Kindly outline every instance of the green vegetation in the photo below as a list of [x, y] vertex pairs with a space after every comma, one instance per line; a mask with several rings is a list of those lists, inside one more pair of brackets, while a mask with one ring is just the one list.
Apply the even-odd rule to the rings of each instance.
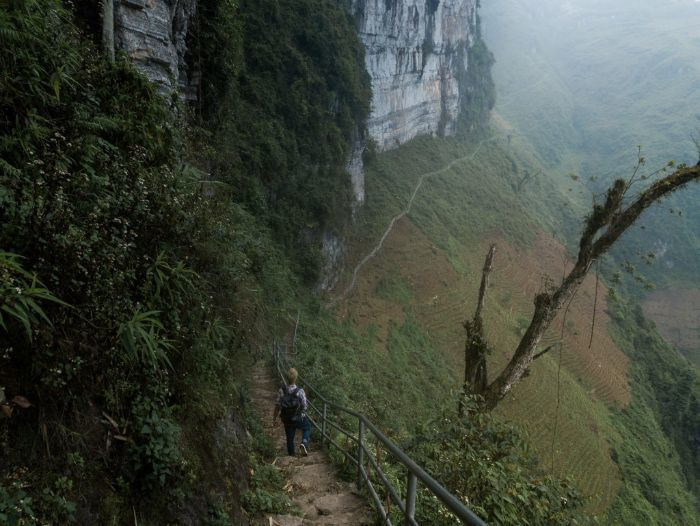
[[[367, 203], [359, 217], [353, 245], [357, 260], [369, 251], [393, 216], [402, 211], [421, 175], [431, 173], [459, 158], [452, 168], [426, 177], [406, 221], [418, 227], [409, 231], [396, 227], [375, 259], [364, 268], [355, 291], [343, 312], [347, 333], [358, 332], [351, 346], [332, 347], [320, 356], [300, 354], [301, 366], [328, 379], [319, 385], [342, 385], [338, 399], [350, 404], [344, 391], [361, 392], [353, 401], [402, 442], [411, 430], [411, 421], [429, 422], [439, 407], [454, 412], [448, 393], [458, 391], [464, 338], [461, 322], [471, 315], [487, 241], [500, 241], [496, 261], [502, 269], [494, 271], [486, 308], [486, 329], [495, 344], [490, 366], [498, 368], [520, 333], [519, 324], [531, 301], [520, 289], [531, 268], [522, 258], [514, 260], [506, 244], [522, 248], [535, 244], [538, 230], [573, 239], [581, 205], [560, 207], [568, 198], [568, 182], [552, 181], [541, 173], [519, 187], [525, 173], [539, 173], [536, 156], [509, 148], [506, 137], [488, 135], [465, 144], [449, 139], [418, 138], [400, 149], [379, 155], [368, 168]], [[678, 434], [672, 429], [689, 420], [688, 410], [679, 405], [680, 392], [658, 412], [658, 400], [665, 400], [672, 386], [661, 383], [645, 384], [642, 376], [632, 372], [632, 403], [627, 407], [607, 398], [606, 385], [587, 368], [577, 368], [575, 350], [566, 343], [563, 350], [564, 367], [558, 373], [557, 354], [543, 357], [497, 413], [527, 430], [527, 442], [548, 474], [573, 474], [572, 485], [587, 496], [586, 513], [603, 515], [617, 495], [609, 517], [624, 523], [636, 523], [630, 515], [622, 515], [618, 510], [651, 509], [650, 520], [661, 524], [664, 512], [669, 523], [692, 525], [693, 489], [688, 472], [693, 462], [664, 461], [660, 477], [653, 461], [640, 462], [640, 455], [652, 460], [657, 455], [692, 455], [695, 450], [692, 428]], [[398, 383], [426, 390], [433, 405], [425, 407], [418, 398], [392, 387]], [[591, 311], [583, 311], [584, 319], [565, 323], [567, 334], [588, 333]], [[432, 372], [445, 364], [452, 378], [436, 395]], [[677, 378], [684, 361], [669, 348], [657, 353], [679, 363], [675, 373], [659, 373], [659, 378]], [[391, 418], [379, 410], [361, 405], [365, 396], [391, 404]], [[653, 429], [655, 452], [647, 451], [640, 425]], [[397, 356], [395, 330], [404, 324], [410, 328]], [[454, 491], [463, 491], [450, 473], [442, 471], [435, 461], [434, 472], [455, 484]], [[411, 365], [394, 369], [397, 380], [387, 381], [385, 370], [394, 366], [394, 360]], [[646, 329], [633, 327], [639, 320], [633, 320], [624, 337], [626, 342]], [[621, 449], [636, 450], [635, 461], [622, 461]], [[686, 386], [689, 408], [697, 391], [692, 382]], [[637, 361], [631, 345], [617, 340], [624, 352]], [[403, 377], [405, 371], [431, 371], [427, 376]], [[545, 254], [536, 264], [538, 276], [544, 262], [555, 254]], [[628, 388], [623, 378], [621, 384], [609, 384], [624, 394]], [[413, 356], [423, 356], [431, 366], [418, 365]], [[449, 453], [437, 446], [433, 452], [437, 459]], [[432, 277], [436, 273], [449, 282], [446, 287]], [[557, 375], [560, 379], [561, 400], [557, 402]], [[436, 437], [448, 429], [435, 425]], [[675, 424], [662, 425], [663, 418], [672, 418]], [[557, 432], [552, 438], [556, 418]]]
[[481, 19], [477, 13], [476, 18], [476, 25], [472, 32], [475, 36], [474, 43], [468, 48], [466, 57], [458, 57], [458, 62], [468, 64], [468, 68], [462, 68], [460, 82], [460, 88], [462, 92], [460, 103], [460, 112], [458, 120], [458, 127], [462, 132], [467, 134], [483, 128], [488, 124], [491, 111], [495, 105], [496, 89], [491, 73], [494, 62], [494, 57], [484, 41], [482, 36]]
[[0, 251], [0, 269], [2, 273], [2, 283], [0, 283], [0, 296], [2, 303], [0, 310], [0, 327], [6, 331], [8, 330], [6, 318], [12, 319], [16, 322], [20, 322], [26, 332], [27, 338], [32, 339], [32, 326], [40, 322], [51, 323], [38, 302], [45, 301], [56, 303], [63, 303], [49, 292], [38, 279], [35, 274], [31, 274], [22, 268], [20, 263], [21, 257], [15, 254]]
[[255, 217], [267, 222], [307, 282], [314, 283], [318, 276], [320, 252], [319, 238], [322, 231], [342, 229], [349, 215], [351, 197], [345, 166], [353, 138], [364, 134], [364, 122], [369, 110], [370, 90], [369, 79], [364, 68], [363, 51], [349, 14], [335, 2], [328, 0], [241, 1], [234, 13], [230, 0], [203, 0], [198, 7], [200, 30], [194, 34], [193, 56], [199, 56], [204, 82], [202, 86], [203, 122], [212, 132], [206, 143], [221, 153], [208, 168], [217, 179], [230, 185], [236, 201], [244, 203]]
[[[454, 491], [469, 496], [469, 504], [495, 523], [509, 524], [522, 497], [532, 504], [534, 524], [582, 522], [581, 511], [585, 502], [570, 483], [542, 473], [525, 449], [522, 436], [498, 419], [483, 414], [473, 421], [459, 422], [452, 418], [436, 418], [436, 414], [455, 415], [461, 373], [460, 358], [448, 353], [456, 346], [460, 357], [462, 342], [445, 346], [445, 332], [463, 337], [461, 323], [470, 308], [453, 282], [447, 285], [451, 290], [434, 297], [443, 316], [431, 319], [433, 289], [425, 290], [423, 282], [433, 278], [417, 272], [422, 257], [443, 252], [461, 273], [475, 277], [484, 255], [477, 250], [465, 259], [464, 248], [478, 246], [483, 238], [493, 231], [516, 243], [533, 242], [537, 220], [525, 203], [539, 193], [561, 199], [563, 193], [539, 180], [518, 195], [509, 183], [523, 176], [520, 169], [513, 173], [511, 160], [502, 152], [501, 140], [487, 135], [467, 145], [451, 139], [419, 138], [397, 150], [379, 155], [369, 167], [367, 202], [359, 217], [353, 241], [355, 258], [360, 259], [380, 236], [392, 216], [401, 212], [420, 176], [446, 165], [455, 158], [464, 158], [451, 169], [425, 179], [410, 215], [433, 244], [425, 254], [419, 240], [392, 233], [383, 250], [362, 272], [358, 289], [341, 309], [344, 320], [340, 323], [323, 312], [302, 313], [295, 363], [312, 384], [318, 385], [337, 402], [358, 409], [370, 417], [399, 444], [412, 447], [411, 452]], [[450, 521], [430, 497], [422, 495], [417, 507], [423, 519]], [[398, 487], [403, 488], [405, 474], [387, 459], [384, 467]], [[499, 484], [512, 485], [516, 496], [501, 492], [474, 493], [473, 487], [492, 487]], [[478, 451], [490, 448], [508, 460], [495, 465]], [[462, 309], [454, 314], [444, 308], [454, 292]], [[426, 272], [450, 279], [434, 262], [425, 261]], [[553, 211], [549, 217], [553, 231], [560, 220]], [[498, 212], [504, 202], [512, 214], [504, 216]], [[448, 324], [444, 332], [432, 323]], [[484, 440], [465, 448], [477, 436]]]
[[[588, 199], [591, 193], [599, 192], [613, 177], [629, 177], [637, 160], [637, 145], [641, 145], [648, 172], [664, 166], [669, 159], [695, 163], [698, 157], [689, 136], [696, 125], [694, 115], [699, 104], [697, 56], [699, 42], [691, 30], [698, 17], [697, 4], [681, 1], [662, 11], [652, 2], [602, 2], [598, 0], [583, 0], [577, 4], [543, 1], [534, 9], [524, 1], [496, 1], [485, 5], [482, 15], [488, 23], [488, 41], [498, 59], [494, 69], [499, 97], [496, 109], [512, 136], [514, 148], [534, 152], [557, 184], [563, 184], [573, 171], [581, 176], [570, 185], [572, 197]], [[695, 419], [689, 412], [698, 396], [697, 374], [675, 351], [663, 343], [641, 314], [630, 306], [614, 305], [616, 341], [632, 360], [628, 375], [632, 381], [632, 400], [629, 407], [611, 412], [618, 439], [611, 438], [612, 454], [625, 481], [609, 515], [611, 522], [626, 524], [696, 524], [698, 515], [697, 460], [699, 452]], [[652, 283], [672, 296], [674, 288], [696, 289], [698, 249], [697, 185], [647, 212], [635, 229], [625, 235], [602, 271], [625, 297], [640, 297], [648, 293], [639, 286]]]
[[[20, 524], [82, 522], [98, 517], [119, 522], [139, 508], [139, 514], [178, 515], [178, 506], [200, 491], [194, 481], [203, 478], [202, 449], [190, 440], [190, 425], [212, 430], [236, 391], [229, 370], [240, 361], [236, 343], [235, 313], [221, 311], [220, 306], [235, 303], [244, 280], [255, 280], [254, 271], [241, 262], [225, 269], [240, 274], [219, 287], [220, 266], [207, 253], [231, 257], [246, 237], [230, 223], [235, 217], [223, 204], [204, 199], [194, 170], [183, 165], [177, 152], [181, 134], [168, 106], [125, 60], [110, 65], [74, 27], [70, 12], [59, 3], [22, 0], [0, 11], [0, 70], [0, 244], [2, 248], [3, 314], [0, 372], [3, 400], [19, 396], [26, 401], [0, 422], [3, 459], [1, 477], [4, 520]], [[234, 458], [245, 454], [231, 436], [232, 447], [221, 452]], [[219, 473], [206, 479], [220, 485], [226, 475]]]
[[284, 489], [285, 481], [281, 472], [275, 467], [273, 462], [277, 456], [277, 452], [271, 438], [266, 435], [259, 420], [251, 416], [246, 423], [246, 427], [253, 435], [254, 439], [248, 461], [248, 466], [250, 474], [250, 486], [241, 496], [243, 508], [250, 514], [255, 516], [261, 513], [288, 514], [298, 514], [299, 510], [292, 502]]
[[[531, 524], [585, 524], [589, 521], [582, 515], [583, 498], [570, 482], [544, 474], [537, 466], [521, 434], [492, 415], [478, 413], [474, 401], [470, 402], [468, 414], [463, 421], [456, 418], [457, 398], [454, 394], [459, 382], [438, 349], [431, 343], [429, 335], [416, 321], [408, 317], [403, 324], [391, 324], [385, 351], [374, 338], [377, 328], [370, 326], [365, 337], [350, 323], [339, 323], [327, 313], [307, 311], [298, 334], [296, 364], [312, 385], [322, 386], [324, 393], [337, 402], [363, 412], [414, 458], [491, 524], [513, 524], [525, 519]], [[417, 515], [419, 523], [452, 525], [455, 519], [426, 491], [422, 489], [418, 496]], [[387, 453], [382, 455], [381, 464], [389, 479], [401, 492], [405, 491], [405, 472]], [[336, 459], [351, 478], [356, 470], [339, 454]], [[344, 428], [352, 429], [356, 422], [340, 418]], [[523, 516], [522, 507], [530, 509], [528, 517]], [[352, 451], [355, 443], [347, 442], [346, 447]], [[339, 434], [335, 439], [344, 444], [344, 438]], [[375, 487], [382, 487], [377, 478]]]
[[700, 468], [698, 452], [700, 447], [700, 375], [659, 336], [644, 316], [640, 308], [616, 302], [612, 305], [616, 324], [614, 332], [618, 342], [632, 359], [633, 399], [629, 407], [615, 412], [613, 422], [621, 435], [611, 452], [626, 478], [618, 499], [610, 510], [609, 517], [612, 522], [624, 524], [666, 524], [671, 520], [677, 524], [696, 524], [700, 505], [698, 498]]
[[[593, 519], [584, 516], [580, 511], [584, 500], [570, 479], [560, 480], [540, 470], [525, 441], [512, 427], [481, 411], [478, 399], [467, 399], [465, 406], [465, 415], [462, 420], [454, 417], [454, 409], [441, 418], [428, 422], [407, 449], [411, 456], [420, 460], [422, 465], [439, 480], [455, 491], [462, 501], [469, 503], [475, 513], [489, 524], [525, 524], [540, 525], [565, 524], [569, 525], [594, 523]], [[419, 499], [420, 523], [453, 524], [446, 510], [424, 490]]]
[[[0, 445], [4, 458], [0, 471], [0, 522], [14, 524], [121, 522], [174, 522], [193, 515], [215, 524], [239, 523], [245, 513], [289, 509], [280, 485], [263, 460], [266, 454], [250, 447], [243, 425], [247, 409], [240, 396], [242, 382], [256, 347], [266, 342], [275, 309], [294, 299], [299, 279], [313, 279], [318, 270], [318, 238], [322, 229], [341, 228], [350, 203], [344, 166], [353, 134], [361, 134], [370, 96], [360, 47], [346, 13], [333, 2], [201, 2], [199, 32], [191, 36], [204, 80], [199, 107], [171, 109], [180, 102], [163, 100], [123, 56], [110, 64], [75, 26], [72, 12], [59, 1], [13, 0], [0, 8], [0, 396]], [[247, 463], [261, 473], [248, 481]]]
[[[584, 502], [575, 486], [601, 493], [615, 484], [556, 478], [527, 451], [547, 460], [551, 421], [536, 420], [552, 408], [557, 363], [549, 355], [534, 367], [520, 402], [511, 400], [497, 417], [472, 413], [465, 422], [452, 419], [459, 383], [462, 328], [485, 237], [497, 237], [520, 249], [534, 243], [539, 230], [562, 235], [576, 231], [576, 210], [561, 207], [570, 184], [551, 180], [539, 171], [543, 154], [474, 129], [493, 105], [492, 56], [480, 40], [471, 51], [462, 126], [469, 140], [423, 138], [373, 159], [368, 176], [368, 200], [350, 239], [357, 260], [405, 205], [422, 175], [429, 173], [406, 222], [425, 238], [399, 272], [394, 265], [361, 293], [380, 304], [363, 318], [350, 303], [344, 321], [324, 310], [304, 286], [318, 277], [321, 232], [345, 230], [350, 201], [344, 165], [354, 139], [362, 136], [369, 105], [369, 85], [353, 23], [340, 4], [330, 0], [201, 0], [190, 43], [192, 65], [203, 77], [199, 102], [193, 109], [162, 99], [123, 57], [110, 64], [75, 26], [71, 11], [59, 1], [11, 0], [0, 9], [0, 450], [0, 522], [11, 524], [127, 523], [183, 522], [195, 517], [211, 525], [234, 524], [260, 512], [293, 512], [259, 425], [248, 411], [243, 381], [254, 353], [287, 327], [286, 312], [301, 309], [297, 365], [334, 400], [364, 412], [493, 524], [509, 524], [527, 508], [531, 524], [578, 524]], [[591, 382], [565, 365], [561, 375], [561, 414], [571, 452], [550, 451], [556, 474], [564, 471], [566, 452], [578, 462], [593, 445], [603, 455], [608, 441], [612, 459], [586, 461], [611, 473], [616, 462], [625, 483], [608, 517], [622, 522], [671, 520], [691, 525], [696, 509], [698, 434], [698, 377], [689, 374], [638, 315], [619, 307], [616, 314], [618, 343], [641, 364], [632, 367], [632, 401], [628, 407], [609, 406], [589, 393]], [[519, 317], [506, 314], [516, 293], [489, 299], [487, 320], [506, 344], [515, 337]], [[431, 253], [460, 285], [440, 284], [439, 294], [423, 284], [439, 274], [416, 276], [417, 260]], [[425, 521], [449, 524], [440, 507], [422, 492], [418, 509]], [[529, 435], [514, 431], [501, 420], [516, 413]], [[401, 487], [404, 475], [386, 459], [386, 469]], [[451, 169], [436, 172], [457, 158]]]

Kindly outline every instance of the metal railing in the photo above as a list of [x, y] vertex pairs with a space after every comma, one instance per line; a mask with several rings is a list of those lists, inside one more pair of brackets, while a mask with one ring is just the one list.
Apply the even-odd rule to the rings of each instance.
[[[366, 487], [385, 526], [393, 526], [390, 516], [391, 502], [400, 509], [405, 525], [419, 526], [415, 519], [417, 487], [419, 481], [457, 518], [469, 526], [486, 526], [486, 524], [453, 495], [428, 474], [370, 422], [364, 415], [331, 402], [310, 384], [299, 377], [298, 382], [316, 399], [316, 405], [309, 400], [307, 416], [312, 424], [321, 434], [322, 442], [336, 448], [353, 464], [357, 467], [357, 488]], [[369, 434], [373, 437], [379, 448], [379, 443], [401, 464], [406, 468], [406, 497], [402, 498], [399, 491], [388, 479], [381, 467], [379, 458], [375, 459], [368, 445]], [[285, 371], [288, 365], [278, 346], [273, 347], [275, 367], [282, 381], [286, 384]], [[331, 409], [339, 415], [344, 414], [357, 422], [357, 432], [347, 430], [331, 418]], [[355, 456], [340, 445], [329, 433], [329, 428], [333, 428], [355, 445]], [[371, 465], [386, 493], [386, 500], [384, 503], [371, 479], [369, 469], [365, 469], [365, 465]]]

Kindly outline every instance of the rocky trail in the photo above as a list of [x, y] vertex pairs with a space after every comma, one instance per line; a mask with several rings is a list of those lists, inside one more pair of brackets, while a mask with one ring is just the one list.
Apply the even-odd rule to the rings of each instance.
[[374, 515], [369, 503], [358, 492], [354, 483], [345, 482], [338, 477], [335, 469], [326, 453], [312, 437], [308, 456], [303, 456], [298, 445], [302, 433], [297, 431], [296, 444], [297, 456], [287, 456], [283, 427], [280, 423], [273, 428], [272, 421], [272, 413], [280, 383], [269, 371], [264, 361], [259, 361], [254, 371], [251, 389], [253, 405], [263, 424], [266, 433], [273, 438], [278, 456], [273, 463], [283, 471], [287, 481], [286, 487], [292, 500], [302, 512], [302, 516], [286, 515], [269, 515], [264, 523], [270, 526], [351, 525], [358, 526], [375, 524]]

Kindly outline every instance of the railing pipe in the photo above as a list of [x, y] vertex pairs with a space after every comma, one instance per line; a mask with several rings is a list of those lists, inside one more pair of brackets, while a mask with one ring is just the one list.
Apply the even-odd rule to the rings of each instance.
[[[323, 420], [320, 427], [312, 418], [313, 426], [321, 431], [323, 436], [358, 466], [358, 486], [364, 481], [367, 485], [371, 495], [385, 524], [391, 525], [389, 517], [363, 467], [364, 455], [364, 437], [367, 431], [373, 434], [377, 440], [383, 444], [391, 454], [408, 469], [408, 483], [414, 486], [413, 494], [408, 492], [405, 505], [399, 498], [394, 496], [394, 489], [383, 476], [380, 476], [388, 491], [404, 513], [407, 524], [415, 525], [415, 489], [418, 480], [442, 502], [449, 510], [465, 524], [472, 526], [487, 526], [484, 522], [419, 466], [361, 414], [332, 402], [327, 399], [310, 384], [300, 378], [299, 381], [324, 404]], [[358, 419], [359, 434], [357, 438], [327, 419], [327, 411], [329, 407]], [[325, 432], [326, 424], [336, 428], [347, 437], [358, 444], [357, 460], [345, 450]], [[275, 347], [274, 354], [276, 368], [283, 382], [285, 377], [281, 367], [282, 358], [279, 351], [279, 346]], [[409, 509], [412, 505], [411, 516], [409, 520]]]
[[362, 477], [363, 473], [364, 455], [364, 423], [362, 419], [359, 419], [358, 442], [358, 452], [357, 454], [358, 464], [357, 483], [358, 489], [362, 487], [363, 478]]
[[391, 521], [386, 511], [383, 506], [380, 498], [370, 481], [368, 475], [365, 471], [363, 467], [361, 467], [362, 474], [365, 480], [368, 481], [368, 490], [382, 519], [382, 523], [387, 526], [392, 526]]
[[381, 468], [379, 461], [374, 459], [373, 456], [368, 453], [367, 457], [369, 460], [371, 465], [375, 470], [380, 480], [386, 489], [393, 502], [397, 504], [403, 514], [405, 511], [405, 505], [395, 488], [391, 484], [387, 478], [385, 474]]
[[326, 428], [327, 414], [328, 404], [324, 400], [323, 405], [322, 422], [321, 431], [322, 439], [322, 443], [325, 443], [326, 439]]
[[405, 510], [406, 526], [414, 526], [415, 522], [416, 494], [417, 480], [415, 474], [409, 471], [407, 479], [406, 501]]

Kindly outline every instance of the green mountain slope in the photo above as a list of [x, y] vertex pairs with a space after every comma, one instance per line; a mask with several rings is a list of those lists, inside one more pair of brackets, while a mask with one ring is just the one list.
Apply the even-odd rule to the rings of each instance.
[[[454, 417], [461, 370], [463, 319], [471, 314], [484, 248], [495, 239], [500, 249], [485, 316], [494, 351], [488, 363], [493, 373], [523, 329], [532, 294], [566, 265], [565, 241], [573, 238], [586, 203], [570, 198], [570, 180], [548, 177], [542, 147], [569, 161], [577, 158], [555, 142], [578, 131], [567, 124], [535, 148], [500, 119], [493, 131], [469, 140], [423, 138], [369, 161], [366, 203], [348, 240], [350, 257], [334, 310], [308, 290], [319, 271], [319, 232], [341, 228], [350, 207], [345, 164], [352, 134], [362, 126], [370, 101], [362, 54], [350, 17], [335, 0], [200, 0], [190, 58], [203, 77], [201, 106], [175, 112], [122, 57], [112, 64], [101, 54], [66, 3], [56, 1], [13, 0], [0, 6], [0, 345], [0, 522], [13, 524], [172, 523], [239, 524], [256, 520], [258, 513], [291, 511], [271, 458], [274, 452], [246, 407], [246, 373], [274, 338], [291, 337], [297, 312], [301, 320], [296, 341], [298, 366], [334, 399], [365, 412], [493, 524], [571, 524], [578, 520], [579, 498], [565, 474], [590, 498], [586, 510], [622, 523], [694, 524], [696, 513], [698, 432], [698, 379], [647, 325], [638, 311], [603, 294], [594, 305], [595, 280], [589, 279], [566, 321], [562, 319], [548, 339], [566, 336], [562, 353], [544, 356], [492, 419], [472, 409], [464, 422]], [[421, 492], [418, 509], [423, 523], [450, 523], [433, 499]], [[355, 264], [374, 248], [389, 224], [395, 225], [344, 295]], [[491, 96], [487, 77], [469, 80], [482, 109]], [[593, 308], [598, 316], [591, 350], [587, 339]], [[388, 465], [391, 477], [401, 486], [406, 474]], [[488, 52], [479, 47], [482, 71], [489, 68]], [[527, 440], [512, 431], [505, 421], [517, 421]], [[570, 99], [561, 111], [576, 112]]]
[[[652, 172], [670, 161], [694, 163], [699, 159], [690, 137], [696, 131], [700, 102], [700, 70], [696, 60], [700, 47], [695, 28], [700, 21], [700, 5], [690, 0], [660, 3], [655, 1], [609, 3], [590, 0], [563, 3], [546, 1], [534, 5], [516, 0], [497, 0], [484, 6], [483, 15], [486, 39], [497, 57], [494, 73], [498, 88], [497, 113], [514, 127], [514, 140], [529, 144], [551, 173], [563, 177], [572, 172], [580, 175], [586, 194], [600, 192], [612, 177], [630, 177], [637, 159], [637, 145], [648, 161], [643, 171]], [[700, 192], [696, 185], [647, 214], [612, 252], [619, 263], [626, 262], [660, 289], [647, 308], [666, 336], [698, 364], [700, 341], [697, 336], [697, 319], [687, 320], [686, 311], [695, 309], [690, 298], [668, 303], [666, 297], [678, 297], [689, 288], [697, 289], [697, 261], [700, 256], [700, 211], [696, 205]], [[654, 265], [647, 265], [649, 252], [654, 252]], [[642, 296], [646, 292], [633, 286], [631, 292]], [[671, 316], [664, 316], [659, 301]]]
[[160, 96], [124, 55], [111, 62], [94, 43], [99, 37], [83, 32], [85, 9], [58, 1], [16, 0], [0, 3], [0, 490], [0, 524], [243, 524], [258, 511], [287, 512], [291, 505], [269, 460], [274, 453], [247, 408], [245, 379], [258, 348], [269, 343], [283, 297], [292, 301], [303, 280], [314, 280], [319, 267], [319, 231], [341, 223], [350, 206], [348, 178], [344, 166], [350, 150], [350, 134], [362, 128], [370, 97], [361, 49], [351, 20], [343, 8], [329, 1], [259, 2], [203, 1], [192, 39], [197, 71], [203, 75], [200, 104], [192, 108]]
[[[561, 205], [569, 199], [567, 188], [541, 174], [518, 189], [526, 170], [536, 174], [538, 164], [508, 145], [507, 133], [468, 143], [455, 140], [421, 139], [379, 157], [369, 166], [367, 204], [361, 215], [353, 245], [355, 264], [375, 247], [393, 217], [404, 211], [417, 182], [423, 181], [407, 215], [396, 221], [377, 254], [359, 270], [355, 286], [339, 304], [337, 315], [363, 338], [363, 344], [344, 349], [343, 367], [319, 373], [327, 381], [352, 386], [354, 381], [367, 382], [374, 399], [385, 399], [391, 373], [398, 331], [405, 332], [401, 351], [415, 357], [401, 366], [422, 373], [412, 384], [431, 393], [430, 400], [449, 400], [446, 388], [459, 389], [464, 333], [460, 323], [472, 314], [486, 245], [493, 240], [499, 246], [486, 308], [486, 329], [495, 349], [488, 363], [493, 375], [517, 341], [531, 308], [531, 299], [549, 277], [556, 280], [566, 260], [566, 248], [556, 240], [576, 229], [575, 213]], [[677, 353], [659, 340], [638, 315], [630, 315], [624, 301], [603, 295], [599, 301], [592, 348], [588, 348], [596, 281], [591, 277], [572, 307], [566, 322], [559, 318], [547, 339], [553, 342], [564, 334], [563, 352], [548, 355], [533, 364], [530, 374], [499, 407], [497, 413], [527, 430], [530, 445], [545, 469], [574, 476], [575, 484], [590, 497], [588, 512], [608, 517], [602, 520], [622, 524], [696, 524], [698, 503], [695, 496], [697, 419], [693, 412], [699, 397], [697, 376]], [[408, 393], [392, 391], [390, 404], [378, 414], [368, 408], [371, 414], [402, 429], [407, 413], [423, 420], [436, 408]], [[689, 377], [684, 387], [668, 384], [661, 379], [681, 375]], [[436, 376], [435, 367], [444, 360], [450, 376]], [[308, 367], [326, 358], [305, 358]], [[638, 335], [649, 333], [653, 346]], [[421, 360], [429, 356], [430, 369]], [[369, 368], [355, 363], [374, 363]], [[651, 359], [649, 353], [667, 360]], [[348, 377], [349, 384], [335, 379]], [[357, 403], [363, 397], [350, 395]]]

